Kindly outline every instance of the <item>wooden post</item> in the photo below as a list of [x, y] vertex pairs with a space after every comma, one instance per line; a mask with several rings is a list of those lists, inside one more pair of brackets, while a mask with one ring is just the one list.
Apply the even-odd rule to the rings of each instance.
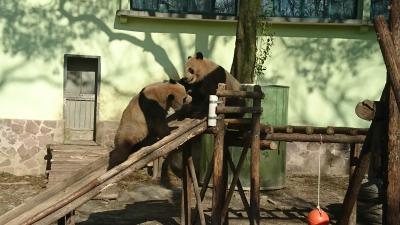
[[70, 212], [63, 217], [61, 218], [57, 221], [57, 225], [73, 225], [77, 224], [75, 222], [75, 210], [74, 210]]
[[[250, 210], [251, 214], [250, 219], [250, 225], [258, 225], [260, 222], [260, 173], [259, 163], [260, 163], [260, 113], [252, 113], [252, 125], [251, 148], [251, 173], [250, 178], [251, 176], [250, 189]], [[261, 107], [261, 99], [253, 99], [253, 107], [257, 108]], [[258, 92], [261, 93], [261, 87], [258, 85], [254, 85], [254, 92]]]
[[[378, 16], [374, 18], [374, 26], [376, 31], [378, 35], [378, 39], [382, 53], [389, 75], [391, 86], [394, 92], [394, 95], [397, 105], [400, 106], [400, 60], [397, 55], [396, 49], [391, 35], [388, 27], [383, 16]], [[395, 0], [391, 2], [396, 2]]]
[[181, 225], [191, 225], [191, 183], [190, 171], [188, 163], [189, 159], [191, 156], [191, 148], [189, 148], [182, 151], [182, 184], [183, 188], [182, 188], [181, 209]]
[[[349, 177], [349, 183], [351, 179], [351, 178], [354, 173], [355, 168], [357, 164], [358, 158], [360, 154], [361, 149], [361, 145], [359, 144], [354, 144], [354, 143], [350, 145], [351, 149], [350, 150]], [[350, 216], [349, 223], [348, 225], [356, 225], [357, 211], [357, 203], [355, 203], [352, 211]]]
[[[387, 158], [387, 164], [384, 168], [386, 177], [383, 179], [385, 180], [384, 185], [386, 194], [385, 195], [386, 198], [383, 202], [383, 213], [382, 224], [392, 225], [399, 224], [400, 220], [400, 158], [400, 147], [399, 138], [400, 132], [399, 109], [400, 105], [396, 105], [396, 97], [399, 93], [395, 91], [396, 81], [392, 79], [390, 81], [391, 87], [389, 97], [388, 134], [388, 140], [387, 155], [383, 156]], [[392, 0], [390, 3], [390, 25], [393, 43], [395, 48], [393, 49], [394, 53], [391, 57], [399, 59], [400, 53], [400, 4], [398, 0]], [[388, 70], [389, 74], [389, 77], [395, 77], [399, 78], [399, 74], [391, 74], [393, 71]]]
[[200, 191], [199, 191], [197, 178], [196, 174], [193, 160], [191, 156], [188, 158], [188, 162], [190, 174], [193, 182], [193, 187], [195, 195], [197, 206], [198, 215], [200, 216], [200, 224], [202, 225], [206, 225], [204, 213], [202, 204], [202, 200], [200, 195]]
[[[369, 167], [370, 156], [372, 151], [381, 147], [380, 144], [382, 136], [385, 130], [385, 122], [374, 118], [371, 124], [364, 142], [357, 165], [351, 178], [349, 184], [343, 203], [342, 216], [339, 221], [337, 225], [348, 225], [349, 223], [350, 217], [360, 189], [362, 180]], [[386, 84], [381, 97], [381, 102], [388, 100], [386, 98], [388, 91], [389, 86], [387, 82]], [[377, 107], [384, 107], [384, 104], [381, 104]]]
[[[239, 179], [240, 172], [242, 168], [244, 161], [245, 161], [249, 146], [249, 145], [247, 142], [243, 148], [240, 158], [237, 165], [236, 170], [233, 171], [234, 176], [233, 176], [230, 187], [228, 191], [222, 211], [222, 223], [224, 222], [225, 216], [227, 216], [230, 201], [233, 195], [235, 188], [236, 185]], [[229, 155], [227, 161], [231, 160], [230, 154], [231, 153], [227, 152], [227, 155]]]
[[[223, 204], [224, 204], [226, 188], [224, 184], [225, 183], [224, 178], [224, 145], [225, 127], [224, 118], [224, 114], [218, 114], [217, 124], [216, 128], [217, 130], [215, 136], [214, 150], [213, 183], [212, 209], [212, 225], [221, 225], [222, 211]], [[222, 107], [225, 105], [225, 97], [220, 97], [219, 100]], [[219, 84], [218, 87], [219, 90], [225, 90], [225, 84]]]
[[[249, 204], [246, 196], [242, 185], [240, 179], [238, 179], [236, 185], [238, 189], [238, 191], [245, 209], [249, 219], [250, 219], [250, 206]], [[227, 160], [231, 169], [232, 173], [235, 173], [236, 169], [236, 168], [232, 159], [232, 158], [228, 152], [227, 156]]]

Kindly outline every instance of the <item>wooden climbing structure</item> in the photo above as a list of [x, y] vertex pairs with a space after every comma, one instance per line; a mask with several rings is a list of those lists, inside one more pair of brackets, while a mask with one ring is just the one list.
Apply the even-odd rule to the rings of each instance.
[[34, 197], [4, 214], [0, 218], [0, 224], [5, 225], [38, 224], [50, 224], [65, 216], [84, 203], [91, 199], [109, 186], [136, 170], [143, 168], [150, 162], [162, 156], [164, 156], [192, 138], [204, 132], [207, 127], [206, 120], [186, 119], [182, 121], [173, 121], [168, 124], [172, 127], [178, 127], [168, 136], [150, 146], [146, 146], [130, 156], [126, 161], [115, 167], [107, 171], [108, 163], [108, 156], [104, 156], [100, 158], [79, 170], [70, 177], [48, 188]]

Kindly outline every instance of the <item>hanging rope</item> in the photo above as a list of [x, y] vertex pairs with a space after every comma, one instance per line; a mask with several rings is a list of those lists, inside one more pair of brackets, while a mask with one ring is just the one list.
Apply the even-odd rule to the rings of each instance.
[[320, 182], [321, 166], [321, 151], [323, 142], [322, 141], [322, 134], [320, 134], [320, 143], [318, 155], [318, 192], [317, 197], [318, 195], [317, 200], [317, 208], [320, 212], [321, 214], [320, 203]]
[[308, 222], [309, 225], [328, 225], [329, 223], [329, 217], [327, 213], [323, 211], [320, 207], [320, 193], [321, 165], [321, 153], [322, 149], [323, 141], [322, 135], [320, 133], [320, 145], [318, 151], [318, 192], [317, 190], [318, 196], [317, 201], [317, 205], [316, 209], [314, 209], [309, 213], [307, 218]]

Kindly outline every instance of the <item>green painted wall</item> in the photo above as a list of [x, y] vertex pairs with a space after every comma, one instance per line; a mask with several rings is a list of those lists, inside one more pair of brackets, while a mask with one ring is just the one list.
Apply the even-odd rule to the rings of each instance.
[[[195, 21], [130, 18], [123, 24], [114, 14], [119, 7], [120, 1], [93, 0], [83, 1], [48, 0], [12, 1], [1, 0], [0, 5], [0, 75], [0, 118], [38, 119], [53, 120], [62, 119], [63, 53], [101, 56], [100, 120], [119, 120], [120, 114], [132, 95], [136, 94], [145, 84], [169, 78], [176, 78], [182, 73], [184, 60], [198, 50], [202, 51], [216, 62], [229, 69], [232, 61], [235, 36], [235, 24], [231, 22], [203, 22]], [[363, 98], [378, 99], [385, 81], [385, 70], [381, 55], [373, 31], [361, 32], [359, 27], [295, 25], [281, 25], [273, 24], [272, 28], [276, 36], [268, 71], [260, 83], [290, 86], [289, 107], [289, 123], [296, 124], [365, 126], [369, 125], [357, 118], [354, 113], [355, 104]], [[127, 7], [126, 1], [122, 1], [122, 7]]]

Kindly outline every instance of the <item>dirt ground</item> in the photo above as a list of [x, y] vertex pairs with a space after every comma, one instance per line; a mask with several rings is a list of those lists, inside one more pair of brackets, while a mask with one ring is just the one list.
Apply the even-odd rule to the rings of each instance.
[[[145, 170], [140, 170], [122, 180], [104, 194], [86, 203], [76, 210], [78, 225], [140, 225], [160, 224], [164, 225], [179, 224], [180, 208], [179, 198], [180, 198], [179, 180], [174, 180], [172, 189], [168, 189], [161, 186], [149, 176]], [[295, 225], [302, 224], [307, 224], [306, 219], [308, 212], [317, 205], [317, 177], [313, 176], [287, 176], [285, 189], [270, 191], [262, 191], [261, 196], [261, 224]], [[0, 173], [0, 216], [30, 197], [44, 190], [46, 183], [45, 177], [23, 176], [19, 177], [4, 173]], [[321, 206], [330, 216], [334, 225], [347, 187], [348, 177], [322, 177], [321, 184]], [[235, 193], [233, 197], [229, 213], [230, 223], [235, 225], [248, 224], [247, 216], [243, 208], [239, 195]], [[204, 207], [207, 213], [207, 220], [210, 220], [211, 200], [211, 189], [207, 191]]]

